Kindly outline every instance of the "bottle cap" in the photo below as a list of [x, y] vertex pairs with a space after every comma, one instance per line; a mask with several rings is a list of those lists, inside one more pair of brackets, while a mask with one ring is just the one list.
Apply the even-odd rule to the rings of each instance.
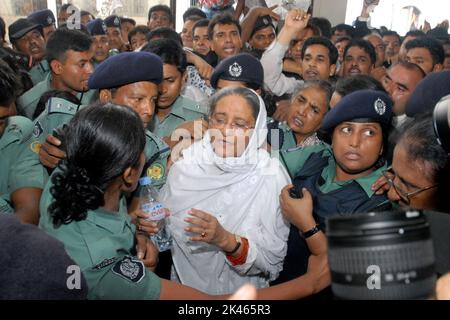
[[152, 179], [149, 177], [147, 176], [139, 179], [139, 184], [142, 186], [150, 185], [152, 183]]

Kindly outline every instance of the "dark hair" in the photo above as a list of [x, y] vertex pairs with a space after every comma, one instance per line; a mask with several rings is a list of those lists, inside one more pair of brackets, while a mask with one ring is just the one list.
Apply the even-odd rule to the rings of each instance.
[[404, 38], [409, 37], [407, 36], [418, 37], [423, 37], [427, 35], [422, 31], [420, 30], [410, 30], [412, 31], [407, 32]]
[[0, 44], [3, 45], [5, 41], [6, 30], [6, 27], [4, 19], [1, 16], [0, 19], [0, 37], [1, 37], [0, 39], [2, 43]]
[[445, 51], [442, 44], [437, 40], [431, 37], [427, 36], [412, 40], [406, 44], [406, 50], [408, 51], [415, 48], [422, 48], [427, 49], [430, 53], [432, 57], [433, 61], [433, 65], [439, 64], [443, 64], [445, 60]]
[[379, 91], [386, 92], [382, 84], [377, 80], [371, 76], [367, 75], [357, 75], [353, 76], [349, 76], [338, 79], [335, 85], [334, 91], [338, 93], [342, 98], [356, 91], [369, 89], [370, 90], [374, 90]]
[[344, 52], [344, 57], [346, 57], [349, 49], [353, 47], [358, 47], [364, 50], [369, 56], [371, 60], [372, 65], [375, 65], [377, 59], [376, 52], [376, 51], [373, 45], [368, 41], [360, 39], [353, 39], [347, 46]]
[[293, 92], [291, 96], [291, 100], [295, 99], [299, 94], [299, 93], [308, 88], [313, 87], [317, 88], [323, 92], [324, 92], [326, 96], [327, 106], [327, 110], [330, 108], [329, 103], [331, 99], [332, 93], [333, 93], [332, 86], [328, 81], [322, 80], [309, 80], [298, 86]]
[[331, 23], [328, 19], [320, 17], [312, 17], [310, 21], [311, 24], [317, 26], [321, 31], [321, 35], [326, 38], [330, 39], [332, 35], [332, 27]]
[[65, 23], [64, 23], [60, 25], [57, 30], [70, 30], [70, 31], [74, 30], [79, 31], [84, 34], [90, 37], [91, 37], [91, 35], [86, 25], [82, 24], [78, 25], [76, 28], [70, 27]]
[[235, 25], [237, 28], [240, 36], [242, 34], [242, 30], [240, 25], [238, 21], [231, 15], [228, 13], [224, 13], [226, 14], [221, 14], [214, 16], [214, 17], [210, 22], [208, 28], [208, 36], [210, 40], [212, 40], [214, 35], [214, 29], [216, 25]]
[[85, 52], [90, 50], [92, 43], [92, 37], [89, 36], [78, 30], [62, 29], [60, 28], [53, 32], [50, 36], [47, 43], [46, 50], [46, 58], [49, 63], [54, 60], [64, 61], [66, 58], [66, 51], [71, 50], [78, 52]]
[[104, 193], [114, 180], [122, 175], [125, 170], [130, 167], [137, 167], [145, 145], [145, 135], [142, 123], [137, 113], [128, 107], [108, 103], [87, 107], [77, 112], [64, 131], [62, 139], [68, 157], [60, 163], [58, 169], [51, 179], [53, 185], [49, 190], [54, 199], [48, 210], [56, 227], [65, 224], [86, 219], [88, 210], [95, 210], [104, 205]]
[[196, 28], [207, 27], [208, 27], [208, 26], [210, 22], [210, 20], [208, 19], [202, 19], [198, 21], [193, 25], [192, 31], [192, 35], [194, 35], [195, 31]]
[[175, 41], [171, 39], [160, 39], [149, 42], [142, 50], [153, 53], [159, 56], [162, 60], [164, 64], [168, 64], [176, 66], [179, 72], [184, 73], [187, 67], [187, 62], [186, 55], [182, 47]]
[[252, 110], [252, 114], [255, 120], [257, 119], [260, 111], [260, 103], [259, 98], [256, 93], [251, 90], [247, 88], [239, 87], [227, 87], [215, 93], [210, 99], [209, 104], [210, 108], [209, 115], [212, 116], [219, 101], [225, 97], [233, 95], [238, 95], [245, 99], [251, 108]]
[[426, 162], [430, 170], [423, 173], [430, 179], [439, 184], [438, 189], [438, 207], [435, 209], [450, 213], [450, 203], [448, 197], [450, 186], [450, 165], [449, 156], [439, 143], [436, 136], [431, 115], [426, 115], [421, 117], [408, 121], [401, 127], [401, 133], [398, 138], [398, 145], [401, 144], [405, 149], [408, 155], [409, 160], [413, 161]]
[[422, 79], [426, 77], [426, 74], [421, 67], [416, 64], [409, 62], [405, 61], [401, 61], [390, 67], [392, 68], [396, 66], [401, 66], [407, 70], [416, 72], [420, 75]]
[[81, 10], [80, 13], [80, 17], [89, 15], [89, 17], [90, 15], [92, 19], [95, 19], [95, 16], [88, 11], [84, 10]]
[[400, 35], [397, 32], [393, 31], [389, 31], [391, 30], [384, 32], [381, 33], [382, 38], [383, 37], [388, 36], [394, 36], [398, 38], [400, 45], [402, 42]]
[[169, 15], [169, 20], [171, 24], [173, 22], [173, 18], [171, 8], [166, 5], [155, 5], [150, 8], [148, 14], [148, 20], [152, 19], [151, 18], [152, 13], [160, 11], [167, 13], [168, 17]]
[[177, 42], [182, 46], [182, 40], [180, 34], [171, 28], [167, 27], [161, 27], [154, 29], [148, 33], [147, 34], [146, 38], [149, 43], [157, 39], [171, 39]]
[[353, 38], [354, 33], [354, 29], [352, 26], [345, 24], [339, 24], [332, 28], [331, 33], [333, 36], [336, 31], [342, 32], [342, 31], [346, 32], [347, 36], [351, 38]]
[[51, 90], [42, 94], [37, 104], [36, 108], [32, 117], [32, 120], [34, 120], [45, 110], [46, 106], [47, 103], [49, 99], [54, 97], [61, 98], [70, 102], [77, 105], [80, 105], [81, 103], [79, 99], [71, 93], [67, 91], [55, 90]]
[[429, 30], [426, 35], [435, 39], [442, 43], [448, 42], [449, 38], [448, 30], [444, 28], [440, 27], [436, 27], [436, 28]]
[[351, 42], [352, 40], [352, 38], [347, 36], [343, 36], [341, 37], [340, 37], [336, 40], [335, 45], [339, 43], [344, 41], [348, 41]]
[[7, 63], [0, 59], [0, 106], [8, 106], [15, 101], [21, 91], [21, 87], [20, 80], [15, 73], [10, 67]]
[[131, 45], [131, 40], [135, 35], [139, 33], [144, 34], [147, 38], [148, 33], [150, 32], [150, 28], [144, 25], [139, 25], [130, 30], [128, 34], [128, 40]]
[[191, 7], [187, 9], [183, 15], [183, 21], [185, 22], [187, 21], [189, 17], [195, 16], [205, 19], [207, 18], [206, 14], [200, 9], [196, 7]]
[[333, 65], [337, 63], [337, 61], [339, 54], [337, 49], [335, 45], [328, 38], [322, 37], [314, 37], [307, 39], [304, 44], [302, 49], [301, 56], [302, 60], [304, 59], [305, 53], [308, 47], [312, 46], [313, 45], [321, 45], [327, 48], [329, 52], [329, 56], [330, 64]]

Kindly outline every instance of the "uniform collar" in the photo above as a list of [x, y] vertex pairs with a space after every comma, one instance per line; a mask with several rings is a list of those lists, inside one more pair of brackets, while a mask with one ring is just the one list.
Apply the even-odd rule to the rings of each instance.
[[10, 126], [12, 125], [8, 123], [4, 131], [2, 136], [0, 138], [0, 150], [2, 150], [11, 144], [19, 140], [20, 140], [20, 138], [17, 132]]
[[88, 215], [86, 220], [91, 222], [109, 231], [113, 234], [117, 234], [123, 232], [124, 226], [131, 226], [131, 222], [127, 212], [127, 206], [126, 208], [125, 198], [121, 198], [120, 203], [119, 212], [114, 212], [108, 211], [102, 208], [97, 208], [99, 209], [93, 211], [89, 211]]

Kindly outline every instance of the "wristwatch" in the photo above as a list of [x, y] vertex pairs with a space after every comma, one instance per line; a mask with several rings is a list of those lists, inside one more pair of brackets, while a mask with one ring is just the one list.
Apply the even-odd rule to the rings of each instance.
[[311, 237], [317, 233], [321, 231], [320, 227], [317, 223], [317, 225], [312, 228], [312, 229], [305, 232], [302, 232], [301, 234], [305, 240]]
[[237, 243], [234, 249], [231, 251], [230, 252], [224, 251], [226, 254], [226, 255], [230, 256], [236, 253], [239, 249], [242, 243], [242, 241], [241, 237], [235, 234], [235, 239]]

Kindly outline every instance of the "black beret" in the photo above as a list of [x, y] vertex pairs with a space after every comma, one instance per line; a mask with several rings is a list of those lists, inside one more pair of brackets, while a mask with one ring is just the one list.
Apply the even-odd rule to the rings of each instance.
[[393, 103], [390, 97], [384, 92], [372, 90], [360, 90], [346, 96], [332, 109], [326, 115], [322, 123], [321, 129], [330, 133], [334, 130], [334, 128], [343, 122], [359, 119], [369, 119], [371, 121], [386, 125], [390, 124], [393, 114]]
[[8, 30], [9, 38], [11, 43], [21, 38], [29, 32], [36, 29], [43, 35], [43, 29], [42, 25], [38, 24], [35, 23], [28, 19], [22, 18], [16, 21], [9, 26]]
[[264, 80], [264, 71], [261, 62], [253, 56], [247, 53], [242, 53], [226, 58], [220, 62], [215, 69], [211, 78], [211, 86], [216, 89], [219, 79], [234, 81], [240, 81], [249, 84], [256, 84], [262, 87]]
[[47, 234], [35, 226], [21, 223], [15, 215], [8, 215], [0, 214], [0, 264], [2, 268], [0, 275], [0, 300], [62, 300], [87, 299], [88, 288], [84, 276], [80, 273], [81, 289], [70, 290], [67, 285], [68, 279], [71, 274], [69, 268], [77, 265], [65, 251], [63, 243]]
[[116, 15], [112, 15], [110, 16], [106, 17], [104, 21], [107, 27], [112, 27], [119, 28], [121, 27], [121, 23], [120, 18]]
[[420, 82], [409, 99], [406, 108], [406, 113], [408, 117], [415, 117], [418, 115], [432, 112], [437, 103], [445, 96], [450, 95], [450, 71], [445, 71], [430, 74]]
[[52, 11], [48, 9], [43, 9], [45, 10], [40, 10], [34, 12], [28, 16], [28, 19], [37, 24], [39, 24], [45, 27], [55, 24], [56, 20], [54, 15]]
[[107, 33], [107, 28], [105, 23], [102, 19], [98, 18], [97, 19], [90, 21], [86, 26], [89, 32], [92, 36], [101, 35], [106, 35]]
[[273, 24], [272, 19], [270, 16], [259, 16], [256, 21], [253, 28], [250, 38], [258, 31], [270, 26], [271, 27], [275, 30], [275, 28]]
[[163, 76], [163, 64], [161, 58], [154, 54], [147, 52], [125, 52], [114, 56], [110, 57], [103, 62], [99, 64], [90, 77], [88, 83], [89, 89], [107, 89], [120, 87], [132, 83], [144, 81], [149, 81], [157, 84], [161, 83]]

